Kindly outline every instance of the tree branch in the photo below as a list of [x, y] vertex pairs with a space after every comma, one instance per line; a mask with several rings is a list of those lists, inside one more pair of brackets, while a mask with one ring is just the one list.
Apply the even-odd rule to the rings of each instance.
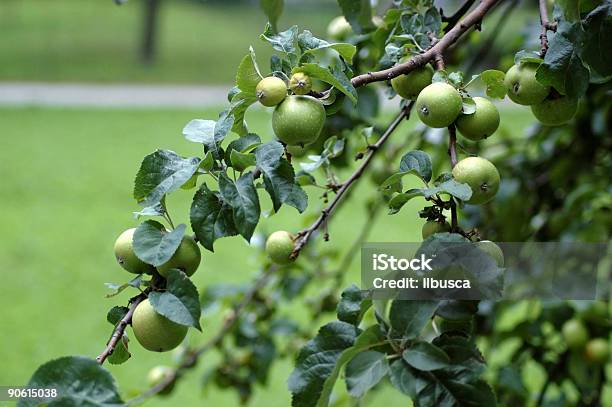
[[471, 8], [475, 1], [476, 0], [466, 0], [462, 6], [451, 16], [447, 17], [442, 14], [442, 21], [448, 23], [447, 27], [445, 27], [445, 32], [450, 31], [456, 24], [463, 15]]
[[120, 339], [122, 338], [126, 328], [131, 322], [132, 316], [136, 308], [143, 300], [148, 297], [144, 294], [140, 294], [130, 300], [130, 306], [128, 311], [125, 316], [121, 319], [115, 328], [107, 345], [103, 352], [98, 356], [97, 356], [96, 360], [99, 364], [103, 364], [109, 355], [110, 356], [112, 354]]
[[471, 27], [481, 23], [483, 16], [500, 0], [482, 0], [481, 3], [460, 22], [449, 31], [432, 47], [423, 53], [414, 56], [404, 63], [395, 66], [391, 68], [375, 72], [369, 72], [355, 77], [350, 81], [355, 88], [373, 82], [389, 80], [402, 74], [408, 73], [416, 68], [424, 65], [433, 59], [437, 55], [442, 55], [447, 48], [454, 43]]
[[363, 162], [357, 169], [345, 182], [341, 184], [334, 198], [326, 208], [322, 210], [321, 214], [313, 224], [308, 228], [298, 232], [295, 247], [291, 257], [296, 258], [311, 236], [313, 232], [317, 230], [331, 215], [338, 204], [352, 185], [355, 182], [360, 178], [366, 168], [370, 163], [375, 153], [388, 139], [393, 132], [404, 119], [408, 118], [414, 102], [411, 102], [397, 115], [377, 142], [373, 145], [369, 147], [369, 152], [366, 156]]
[[550, 22], [549, 20], [547, 8], [547, 0], [539, 0], [539, 5], [540, 21], [542, 29], [540, 36], [540, 40], [541, 46], [540, 55], [543, 59], [548, 49], [548, 45], [547, 30], [556, 31], [556, 24]]

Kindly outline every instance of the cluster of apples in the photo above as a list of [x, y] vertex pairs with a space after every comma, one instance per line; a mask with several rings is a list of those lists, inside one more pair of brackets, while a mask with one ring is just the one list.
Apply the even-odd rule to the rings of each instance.
[[551, 87], [543, 85], [536, 80], [536, 72], [539, 66], [537, 63], [528, 62], [523, 64], [513, 65], [506, 73], [504, 82], [509, 98], [514, 102], [521, 105], [527, 105], [531, 107], [532, 112], [538, 121], [547, 126], [557, 126], [567, 123], [575, 115], [578, 104], [577, 100], [560, 94]]
[[[156, 267], [146, 263], [135, 254], [133, 242], [135, 228], [124, 231], [117, 239], [114, 246], [115, 258], [121, 267], [130, 273], [141, 274], [158, 275], [165, 278], [171, 269], [179, 269], [188, 276], [192, 276], [196, 272], [201, 260], [201, 252], [195, 240], [190, 236], [185, 235], [176, 251], [166, 263]], [[137, 305], [132, 317], [132, 328], [137, 341], [147, 350], [158, 352], [164, 352], [176, 348], [186, 337], [188, 327], [174, 322], [156, 312], [149, 299], [145, 299]]]
[[606, 364], [610, 358], [610, 345], [606, 339], [601, 337], [591, 338], [589, 331], [585, 322], [593, 322], [602, 321], [607, 324], [609, 323], [609, 313], [605, 302], [594, 302], [589, 307], [577, 317], [567, 320], [563, 325], [561, 331], [563, 337], [569, 349], [573, 352], [577, 352], [585, 357], [588, 362], [600, 365]]

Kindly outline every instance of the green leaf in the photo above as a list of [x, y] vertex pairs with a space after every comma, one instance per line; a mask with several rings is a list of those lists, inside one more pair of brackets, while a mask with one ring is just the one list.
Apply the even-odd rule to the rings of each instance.
[[119, 294], [127, 288], [132, 287], [139, 288], [142, 283], [142, 275], [138, 275], [128, 282], [120, 285], [112, 283], [105, 283], [105, 286], [113, 291], [113, 292], [105, 295], [105, 298], [110, 298], [115, 296]]
[[[53, 388], [58, 390], [58, 398], [48, 402], [48, 406], [78, 406], [82, 405], [104, 407], [124, 405], [112, 375], [94, 360], [78, 356], [69, 356], [49, 361], [38, 368], [28, 382], [27, 387], [32, 388]], [[40, 405], [40, 399], [20, 399], [17, 407], [32, 407]]]
[[298, 43], [301, 49], [304, 54], [310, 54], [322, 49], [333, 49], [348, 62], [351, 63], [354, 56], [357, 50], [356, 46], [346, 43], [330, 43], [324, 40], [314, 37], [310, 31], [306, 30], [298, 35]]
[[260, 38], [270, 43], [274, 49], [285, 54], [292, 64], [296, 64], [299, 58], [299, 50], [297, 38], [298, 36], [298, 27], [295, 25], [285, 31], [276, 33], [272, 30], [272, 26], [268, 23], [265, 28], [264, 33], [261, 34]]
[[589, 71], [584, 65], [580, 57], [581, 51], [581, 45], [584, 35], [580, 23], [571, 24], [561, 21], [558, 25], [557, 31], [549, 36], [549, 47], [543, 62], [538, 69], [536, 73], [536, 78], [541, 84], [552, 86], [561, 93], [573, 98], [578, 98], [584, 95], [587, 89], [590, 77]]
[[235, 140], [229, 143], [226, 149], [225, 153], [225, 157], [226, 161], [231, 162], [231, 152], [235, 150], [236, 151], [242, 153], [247, 153], [253, 151], [257, 146], [261, 144], [261, 140], [259, 136], [253, 133], [249, 133], [249, 134], [242, 136]]
[[391, 363], [389, 370], [389, 378], [392, 385], [403, 393], [407, 395], [412, 399], [416, 399], [417, 392], [416, 391], [416, 380], [409, 365], [402, 359], [398, 359]]
[[415, 150], [409, 152], [402, 157], [400, 161], [400, 172], [405, 173], [413, 172], [426, 182], [430, 181], [432, 177], [432, 165], [431, 160], [428, 154], [419, 150]]
[[610, 45], [612, 42], [612, 3], [608, 1], [602, 4], [589, 13], [583, 21], [583, 28], [585, 33], [584, 40], [584, 44], [580, 55], [583, 61], [587, 64], [600, 75], [606, 77], [612, 75], [612, 65], [610, 62], [609, 53]]
[[248, 242], [251, 238], [260, 217], [260, 209], [259, 198], [256, 190], [254, 184], [253, 174], [251, 172], [244, 174], [234, 183], [226, 174], [222, 172], [219, 178], [219, 187], [221, 195], [224, 199], [232, 207], [234, 223], [239, 232]]
[[247, 168], [256, 165], [255, 155], [251, 153], [241, 153], [236, 150], [232, 150], [230, 153], [230, 162], [233, 168], [239, 172], [243, 172]]
[[514, 61], [515, 64], [518, 65], [526, 63], [530, 63], [539, 64], [543, 62], [543, 60], [540, 56], [538, 52], [534, 51], [520, 50], [515, 54]]
[[241, 136], [247, 135], [248, 131], [244, 117], [246, 112], [249, 107], [257, 101], [256, 96], [247, 94], [243, 92], [240, 92], [232, 97], [230, 105], [229, 112], [234, 118], [234, 122], [231, 131]]
[[236, 84], [239, 89], [247, 95], [255, 97], [256, 95], [256, 86], [262, 78], [262, 76], [257, 65], [255, 53], [252, 47], [250, 47], [249, 52], [242, 60], [238, 68], [236, 76]]
[[124, 306], [115, 306], [109, 310], [107, 314], [107, 321], [114, 326], [126, 315], [129, 310], [129, 308]]
[[133, 249], [137, 257], [146, 263], [157, 267], [167, 262], [177, 250], [183, 238], [186, 229], [186, 225], [182, 224], [172, 231], [168, 232], [162, 224], [153, 220], [147, 220], [139, 225], [134, 233], [133, 242]]
[[199, 242], [210, 251], [214, 251], [213, 245], [214, 241], [222, 237], [237, 235], [238, 232], [233, 219], [233, 213], [231, 205], [223, 199], [219, 193], [209, 190], [206, 184], [202, 184], [194, 196], [190, 212], [190, 218], [191, 226]]
[[403, 360], [416, 369], [424, 371], [430, 371], [440, 369], [448, 366], [450, 359], [444, 351], [436, 346], [424, 341], [419, 341], [414, 343], [413, 343], [411, 347], [403, 352], [402, 356]]
[[160, 202], [165, 195], [177, 190], [185, 183], [186, 183], [197, 170], [200, 163], [200, 159], [196, 157], [184, 158], [169, 150], [159, 150], [145, 157], [136, 176], [133, 194], [134, 198], [143, 206], [152, 206]]
[[431, 188], [422, 189], [420, 190], [426, 198], [433, 196], [437, 194], [444, 193], [451, 195], [461, 200], [466, 201], [470, 199], [472, 194], [471, 188], [466, 184], [460, 183], [453, 179], [443, 182]]
[[191, 281], [188, 276], [178, 269], [172, 269], [168, 271], [166, 278], [167, 282], [165, 291], [154, 291], [150, 293], [148, 297], [151, 304], [154, 308], [156, 312], [174, 322], [182, 325], [194, 327], [201, 331], [200, 321], [201, 307], [199, 300], [199, 295], [195, 286]]
[[166, 212], [161, 204], [162, 203], [156, 203], [156, 204], [142, 208], [140, 211], [133, 212], [135, 219], [138, 219], [143, 216], [158, 216], [162, 215]]
[[277, 141], [273, 141], [256, 147], [255, 153], [257, 166], [261, 171], [263, 175], [265, 188], [272, 200], [274, 209], [277, 212], [282, 204], [287, 204], [296, 208], [299, 212], [303, 212], [307, 206], [307, 196], [300, 186], [296, 183], [294, 170], [290, 163], [282, 157], [284, 150], [283, 146]]
[[405, 204], [410, 200], [415, 197], [419, 196], [423, 196], [422, 190], [418, 189], [410, 189], [408, 191], [394, 195], [388, 202], [389, 210], [389, 214], [392, 215], [398, 213]]
[[475, 113], [476, 109], [476, 105], [474, 101], [471, 97], [462, 97], [462, 114], [467, 115], [469, 115]]
[[367, 291], [362, 291], [357, 285], [353, 284], [341, 293], [341, 299], [337, 307], [337, 315], [339, 320], [358, 326], [367, 310], [371, 307], [372, 302]]
[[277, 32], [277, 22], [283, 11], [284, 4], [284, 0], [260, 0], [260, 6], [263, 11], [266, 15], [270, 23], [273, 30]]
[[355, 33], [359, 34], [366, 33], [373, 30], [374, 26], [372, 22], [372, 12], [370, 0], [338, 0], [338, 3], [345, 17], [352, 27]]
[[131, 355], [128, 350], [128, 346], [129, 340], [127, 334], [123, 333], [122, 337], [118, 340], [113, 352], [109, 355], [107, 359], [110, 364], [117, 365], [124, 363], [131, 357]]
[[316, 63], [306, 63], [298, 67], [293, 69], [293, 73], [302, 72], [310, 76], [310, 77], [318, 79], [333, 86], [348, 97], [353, 103], [357, 103], [357, 92], [351, 83], [349, 78], [339, 69], [323, 67]]
[[450, 84], [458, 88], [462, 87], [462, 86], [464, 82], [464, 76], [462, 72], [452, 72], [448, 75], [448, 79], [450, 83]]
[[370, 389], [380, 382], [380, 380], [388, 374], [389, 366], [385, 354], [377, 351], [366, 351], [356, 355], [353, 359], [350, 360], [346, 366], [345, 371], [347, 390], [350, 395], [354, 397], [360, 398]]
[[392, 330], [395, 335], [407, 339], [413, 339], [417, 337], [433, 316], [438, 304], [436, 301], [416, 301], [394, 300], [391, 305], [389, 314], [389, 318]]
[[359, 328], [345, 322], [335, 321], [323, 326], [315, 338], [311, 340], [300, 350], [296, 362], [296, 366], [288, 380], [288, 386], [292, 394], [292, 407], [304, 407], [315, 406], [320, 407], [327, 406], [334, 385], [339, 375], [342, 366], [359, 353], [370, 348], [375, 344], [381, 341], [379, 326], [375, 325], [362, 332]]
[[214, 165], [214, 159], [211, 152], [210, 151], [206, 153], [199, 166], [199, 168], [205, 171], [210, 171], [213, 169]]
[[486, 92], [487, 96], [494, 98], [498, 98], [503, 99], [506, 94], [506, 89], [504, 83], [505, 73], [501, 71], [497, 70], [484, 70], [480, 75], [481, 80], [486, 86]]

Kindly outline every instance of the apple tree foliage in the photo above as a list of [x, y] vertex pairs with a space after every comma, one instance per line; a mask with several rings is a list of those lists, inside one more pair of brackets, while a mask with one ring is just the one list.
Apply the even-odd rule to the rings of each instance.
[[[372, 219], [386, 206], [390, 216], [444, 220], [452, 210], [462, 214], [450, 233], [436, 233], [425, 242], [487, 238], [495, 241], [558, 240], [607, 241], [612, 228], [610, 188], [612, 116], [610, 106], [612, 7], [611, 1], [556, 1], [547, 30], [547, 52], [539, 52], [541, 28], [535, 4], [526, 7], [531, 20], [523, 33], [507, 33], [499, 40], [501, 28], [518, 7], [515, 1], [490, 1], [498, 10], [478, 17], [473, 28], [444, 50], [444, 62], [427, 60], [437, 68], [432, 81], [449, 83], [461, 93], [463, 115], [475, 113], [474, 86], [480, 83], [489, 99], [505, 98], [504, 70], [514, 63], [537, 64], [536, 80], [556, 94], [581, 101], [571, 123], [553, 128], [530, 122], [520, 134], [510, 135], [499, 129], [486, 144], [458, 139], [454, 154], [492, 156], [503, 181], [494, 200], [484, 206], [464, 205], [474, 191], [451, 177], [446, 132], [420, 126], [373, 149], [385, 134], [379, 97], [372, 84], [356, 87], [351, 79], [358, 75], [395, 67], [403, 57], [423, 54], [441, 41], [473, 2], [455, 16], [440, 9], [432, 0], [394, 0], [373, 8], [370, 1], [337, 1], [352, 30], [343, 40], [323, 39], [297, 26], [281, 29], [282, 0], [261, 0], [261, 5], [269, 20], [260, 38], [276, 51], [270, 61], [259, 61], [252, 48], [238, 64], [235, 87], [229, 91], [227, 106], [216, 118], [196, 118], [185, 125], [182, 132], [187, 141], [201, 145], [201, 154], [190, 158], [165, 148], [146, 155], [135, 178], [133, 196], [141, 208], [135, 215], [142, 220], [134, 235], [134, 251], [141, 260], [156, 267], [171, 259], [189, 228], [204, 250], [203, 270], [219, 239], [233, 237], [250, 243], [259, 263], [253, 282], [196, 286], [180, 270], [171, 270], [166, 277], [142, 274], [123, 284], [109, 284], [111, 298], [131, 288], [141, 292], [126, 304], [112, 307], [106, 318], [113, 327], [114, 345], [101, 361], [75, 355], [46, 362], [37, 369], [27, 385], [60, 388], [61, 398], [48, 405], [119, 405], [126, 403], [111, 375], [100, 363], [122, 364], [130, 359], [131, 335], [127, 329], [132, 303], [147, 295], [156, 311], [176, 323], [207, 332], [209, 317], [229, 308], [221, 329], [198, 341], [199, 332], [190, 329], [195, 345], [183, 346], [167, 382], [143, 392], [142, 399], [159, 393], [193, 369], [202, 353], [215, 350], [219, 357], [202, 365], [203, 385], [234, 390], [242, 402], [248, 402], [256, 389], [267, 384], [276, 361], [289, 358], [295, 364], [287, 382], [293, 406], [323, 406], [357, 399], [368, 400], [386, 385], [395, 389], [398, 399], [409, 398], [415, 406], [567, 405], [601, 405], [610, 378], [603, 365], [585, 363], [583, 351], [569, 348], [562, 337], [563, 324], [572, 317], [583, 320], [591, 337], [609, 338], [611, 325], [608, 304], [579, 302], [375, 301], [343, 277], [355, 250], [343, 255], [329, 246], [327, 227], [312, 231], [311, 242], [298, 250], [299, 258], [286, 268], [272, 264], [263, 252], [261, 219], [282, 210], [293, 211], [309, 225], [343, 189], [340, 179], [361, 166], [354, 179], [378, 170], [382, 175], [365, 196], [352, 196], [363, 202], [369, 217], [356, 245], [365, 239]], [[309, 146], [285, 146], [269, 134], [254, 134], [248, 123], [248, 108], [257, 102], [257, 84], [270, 74], [286, 81], [297, 72], [313, 78], [316, 90], [313, 94], [324, 106], [328, 117], [321, 137]], [[180, 189], [193, 191], [188, 224], [173, 224], [166, 197]], [[426, 204], [418, 215], [405, 210], [405, 203], [417, 198]], [[307, 311], [309, 322], [290, 316], [291, 304]], [[402, 183], [409, 177], [417, 177], [424, 186], [407, 190]], [[387, 80], [379, 81], [389, 97], [396, 95]], [[34, 400], [21, 400], [19, 406], [38, 405]], [[400, 108], [409, 111], [413, 104], [402, 100]], [[245, 268], [246, 259], [236, 259], [236, 267]], [[372, 155], [372, 165], [362, 165]]]

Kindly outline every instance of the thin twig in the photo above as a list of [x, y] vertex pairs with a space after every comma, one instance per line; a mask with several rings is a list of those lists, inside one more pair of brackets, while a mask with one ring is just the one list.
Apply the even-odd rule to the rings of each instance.
[[310, 227], [299, 232], [298, 231], [295, 247], [291, 257], [295, 259], [306, 244], [314, 231], [318, 230], [319, 228], [333, 212], [336, 207], [350, 188], [361, 176], [370, 163], [374, 155], [389, 138], [394, 131], [404, 119], [408, 118], [414, 102], [412, 102], [403, 109], [400, 112], [390, 124], [387, 129], [376, 143], [369, 147], [369, 152], [362, 163], [357, 169], [339, 188], [335, 197], [326, 208], [322, 210], [321, 214]]
[[470, 9], [475, 2], [475, 0], [466, 0], [464, 3], [452, 16], [448, 17], [442, 15], [442, 21], [449, 23], [445, 28], [445, 33], [451, 30], [465, 13]]
[[147, 296], [143, 293], [131, 299], [131, 303], [128, 311], [125, 315], [119, 322], [116, 326], [114, 331], [104, 350], [96, 359], [99, 364], [103, 364], [107, 358], [107, 357], [111, 355], [115, 349], [119, 341], [123, 336], [126, 328], [131, 322], [132, 316], [136, 308]]
[[[456, 140], [457, 142], [456, 129], [455, 124], [451, 124], [448, 128], [449, 132], [449, 144], [448, 153], [450, 158], [451, 164], [451, 169], [454, 168], [457, 163]], [[458, 226], [457, 211], [456, 204], [453, 197], [450, 198], [451, 214], [451, 231], [456, 233]]]
[[391, 68], [375, 72], [369, 72], [355, 77], [350, 81], [355, 88], [373, 82], [389, 80], [402, 74], [408, 73], [416, 68], [424, 65], [433, 59], [437, 55], [442, 55], [444, 51], [451, 45], [455, 43], [468, 29], [479, 24], [484, 16], [499, 0], [482, 0], [480, 4], [461, 21], [449, 31], [432, 47], [425, 52], [414, 56], [404, 63], [395, 66]]
[[556, 24], [552, 24], [549, 20], [547, 8], [547, 0], [539, 0], [539, 5], [540, 21], [542, 29], [541, 28], [540, 41], [541, 45], [540, 56], [544, 58], [548, 49], [548, 45], [547, 30], [556, 31]]

